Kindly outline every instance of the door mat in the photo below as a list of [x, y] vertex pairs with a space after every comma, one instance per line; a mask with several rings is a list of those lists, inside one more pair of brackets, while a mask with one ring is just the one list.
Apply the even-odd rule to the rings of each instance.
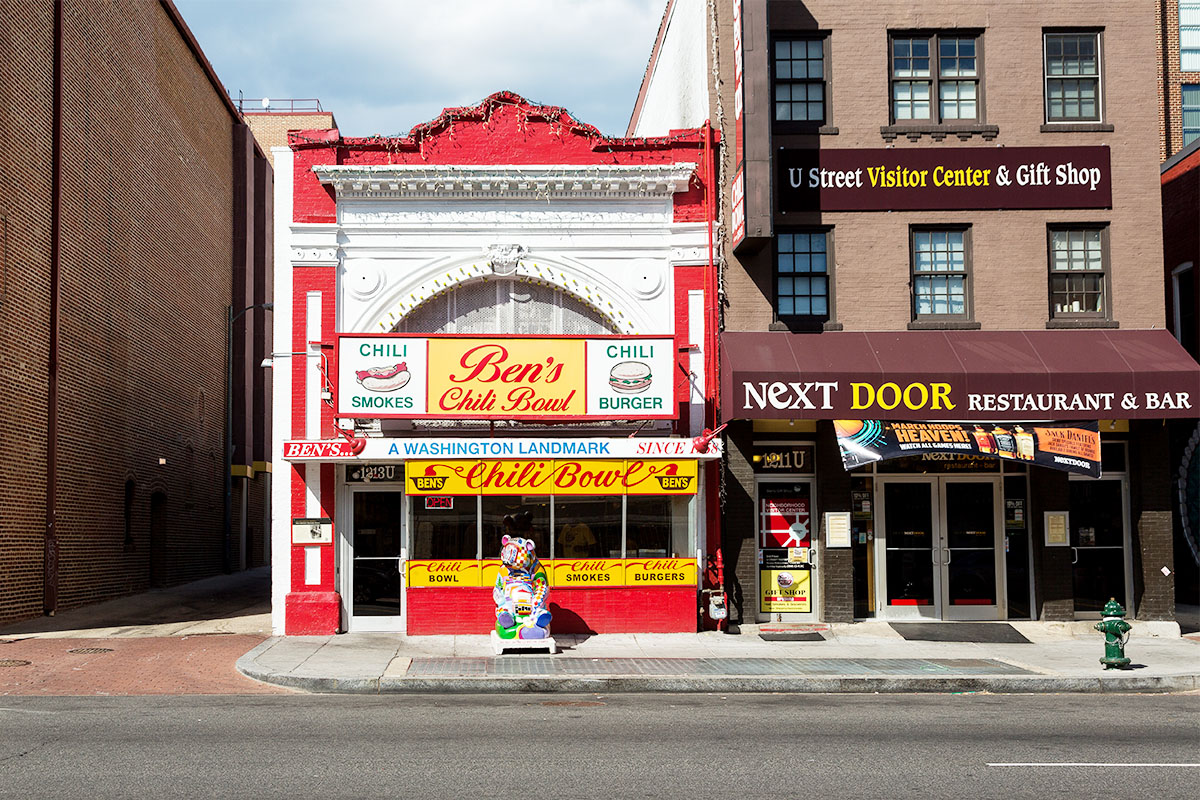
[[797, 642], [802, 641], [825, 641], [824, 636], [818, 632], [767, 632], [759, 634], [759, 638], [765, 641]]
[[1032, 643], [1011, 625], [1004, 623], [938, 622], [921, 622], [919, 623], [889, 623], [892, 628], [906, 640], [911, 641], [959, 642], [970, 643]]

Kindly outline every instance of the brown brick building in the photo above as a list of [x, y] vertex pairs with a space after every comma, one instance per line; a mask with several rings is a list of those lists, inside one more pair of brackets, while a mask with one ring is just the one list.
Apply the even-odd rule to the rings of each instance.
[[[693, 104], [676, 100], [668, 114], [656, 99], [696, 91], [708, 94], [707, 113], [723, 131], [724, 245], [721, 407], [728, 435], [723, 544], [734, 615], [744, 620], [1067, 619], [1094, 616], [1111, 596], [1145, 619], [1172, 619], [1174, 597], [1166, 419], [1197, 417], [1200, 371], [1165, 331], [1154, 96], [1157, 3], [948, 0], [916, 6], [899, 0], [853, 5], [829, 1], [721, 0], [712, 5], [676, 0], [669, 4], [628, 133], [645, 136], [696, 123]], [[689, 63], [671, 33], [701, 26], [714, 46]], [[1089, 444], [1068, 456], [1054, 442], [1062, 436]]]
[[1195, 0], [1158, 0], [1154, 5], [1159, 34], [1156, 50], [1159, 69], [1158, 82], [1160, 142], [1160, 160], [1166, 160], [1200, 137], [1200, 3]]
[[269, 329], [263, 311], [247, 312], [233, 325], [234, 473], [231, 537], [223, 526], [227, 311], [266, 302], [271, 273], [271, 169], [171, 2], [6, 0], [0, 6], [0, 222], [0, 335], [8, 346], [9, 366], [0, 373], [0, 388], [8, 407], [0, 428], [0, 621], [38, 615], [240, 567], [242, 521], [247, 520], [246, 564], [263, 563], [264, 482], [254, 476], [267, 474], [269, 397], [257, 363], [269, 349]]

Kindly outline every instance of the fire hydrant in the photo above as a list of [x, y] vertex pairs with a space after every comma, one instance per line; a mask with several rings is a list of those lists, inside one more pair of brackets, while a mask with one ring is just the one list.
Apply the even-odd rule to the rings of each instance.
[[1131, 626], [1123, 619], [1126, 613], [1124, 609], [1113, 597], [1104, 607], [1102, 613], [1102, 621], [1096, 624], [1093, 628], [1105, 634], [1105, 656], [1099, 660], [1105, 669], [1128, 669], [1132, 660], [1124, 656], [1124, 649]]

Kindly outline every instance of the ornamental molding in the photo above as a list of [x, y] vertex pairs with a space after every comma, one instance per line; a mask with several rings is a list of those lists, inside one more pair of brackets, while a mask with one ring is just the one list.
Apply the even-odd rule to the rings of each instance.
[[325, 165], [312, 167], [321, 184], [333, 187], [339, 200], [360, 199], [440, 200], [448, 199], [534, 199], [538, 200], [575, 199], [625, 200], [648, 198], [668, 198], [676, 192], [685, 191], [695, 170], [695, 164], [677, 163], [660, 165], [442, 166], [407, 165]]
[[322, 267], [337, 266], [339, 262], [338, 246], [292, 246], [291, 260], [294, 267]]
[[494, 244], [484, 248], [484, 253], [488, 260], [487, 262], [493, 273], [498, 276], [512, 276], [516, 271], [518, 266], [523, 258], [528, 255], [528, 249], [519, 244], [510, 244], [506, 245]]

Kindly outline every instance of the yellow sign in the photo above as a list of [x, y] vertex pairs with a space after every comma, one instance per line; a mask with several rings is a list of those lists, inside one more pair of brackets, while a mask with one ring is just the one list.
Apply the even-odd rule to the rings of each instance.
[[694, 494], [697, 492], [698, 461], [676, 461], [632, 460], [626, 462], [626, 475], [625, 479], [626, 493], [633, 495]]
[[667, 558], [655, 558], [653, 559], [631, 559], [625, 561], [625, 583], [632, 586], [655, 585], [695, 585], [697, 574], [695, 559]]
[[479, 472], [482, 468], [482, 461], [413, 461], [406, 464], [405, 477], [406, 495], [475, 495], [480, 493], [478, 487], [478, 478], [471, 479], [472, 472]]
[[489, 588], [494, 586], [497, 578], [503, 568], [502, 562], [498, 560], [485, 560], [481, 562], [480, 585]]
[[583, 459], [579, 460], [554, 460], [408, 461], [405, 473], [405, 486], [407, 495], [496, 495], [535, 494], [612, 496], [624, 494], [651, 495], [696, 494], [699, 464], [693, 460], [613, 460]]
[[472, 560], [441, 560], [437, 561], [408, 561], [408, 586], [413, 587], [451, 587], [456, 588], [480, 586], [480, 562]]
[[568, 559], [542, 563], [547, 566], [551, 587], [607, 587], [625, 585], [625, 562], [620, 559]]
[[429, 339], [428, 411], [437, 415], [461, 413], [464, 417], [498, 415], [517, 417], [574, 416], [587, 414], [585, 391], [586, 341], [582, 339], [479, 339], [454, 337]]
[[806, 569], [792, 570], [760, 570], [760, 610], [765, 613], [805, 613], [811, 611], [811, 571]]

